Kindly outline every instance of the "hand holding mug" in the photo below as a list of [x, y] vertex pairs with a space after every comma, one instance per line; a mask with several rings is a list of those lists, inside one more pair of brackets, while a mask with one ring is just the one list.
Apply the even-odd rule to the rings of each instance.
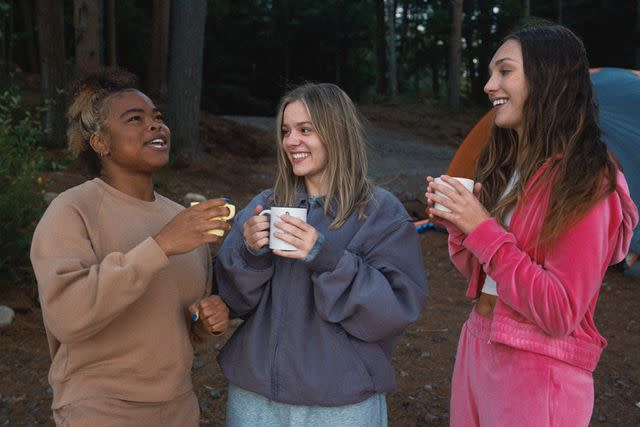
[[192, 320], [199, 322], [200, 326], [208, 333], [212, 335], [221, 335], [225, 332], [229, 325], [229, 311], [227, 306], [221, 298], [217, 295], [212, 295], [190, 306], [189, 310], [192, 316]]
[[154, 238], [167, 256], [171, 256], [188, 252], [205, 243], [216, 243], [221, 240], [220, 236], [208, 233], [213, 229], [229, 230], [230, 226], [226, 221], [219, 219], [211, 220], [211, 218], [220, 218], [230, 216], [230, 209], [224, 205], [228, 204], [225, 199], [212, 199], [199, 203], [184, 210], [175, 216], [170, 222], [166, 224]]
[[[220, 216], [209, 218], [210, 221], [220, 220], [223, 221], [227, 221], [235, 217], [236, 210], [235, 206], [227, 201], [223, 206], [228, 209], [228, 213]], [[225, 229], [213, 228], [213, 227], [207, 232], [210, 234], [216, 235], [220, 237], [224, 236]], [[191, 202], [189, 206], [194, 206], [199, 204], [201, 202]]]
[[435, 178], [431, 176], [427, 176], [426, 180], [427, 182], [427, 189], [425, 193], [427, 208], [427, 212], [429, 217], [432, 222], [440, 225], [448, 229], [457, 228], [454, 224], [447, 220], [439, 217], [434, 216], [430, 211], [435, 208], [435, 202], [429, 198], [428, 193], [435, 193], [435, 189], [431, 184], [435, 182]]
[[243, 237], [246, 244], [249, 248], [255, 252], [269, 243], [269, 234], [270, 222], [269, 218], [260, 214], [263, 210], [263, 205], [257, 205], [254, 209], [252, 217], [243, 224]]
[[[482, 222], [490, 218], [489, 213], [479, 201], [478, 197], [482, 184], [476, 183], [471, 187], [467, 188], [456, 178], [450, 177], [446, 175], [441, 175], [441, 181], [428, 177], [428, 188], [426, 194], [430, 217], [435, 221], [444, 223], [448, 222], [452, 224], [465, 234], [469, 234], [472, 231]], [[446, 208], [446, 210], [441, 209], [440, 207]], [[473, 188], [473, 193], [469, 190]]]
[[277, 249], [273, 249], [273, 254], [287, 258], [304, 260], [314, 246], [318, 238], [318, 231], [312, 226], [299, 218], [289, 215], [283, 215], [279, 217], [280, 220], [273, 225], [278, 229], [274, 231], [274, 236], [294, 248], [293, 250]]

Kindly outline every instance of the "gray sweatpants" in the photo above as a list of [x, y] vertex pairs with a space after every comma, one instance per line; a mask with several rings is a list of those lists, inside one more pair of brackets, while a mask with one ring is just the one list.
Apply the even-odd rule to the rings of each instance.
[[287, 426], [296, 427], [387, 427], [387, 409], [385, 394], [377, 394], [362, 402], [349, 405], [334, 407], [304, 406], [281, 403], [270, 400], [260, 395], [229, 384], [229, 389], [226, 418], [228, 427], [283, 427]]

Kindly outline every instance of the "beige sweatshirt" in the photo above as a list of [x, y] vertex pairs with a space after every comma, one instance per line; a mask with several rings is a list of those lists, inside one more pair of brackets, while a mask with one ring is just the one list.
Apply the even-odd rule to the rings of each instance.
[[53, 409], [74, 401], [90, 397], [109, 397], [138, 402], [168, 401], [192, 389], [191, 376], [193, 350], [190, 338], [191, 323], [188, 306], [211, 292], [211, 261], [208, 247], [203, 246], [189, 253], [168, 258], [153, 238], [183, 207], [156, 193], [154, 202], [147, 202], [128, 196], [96, 178], [63, 192], [50, 205], [36, 228], [31, 247], [31, 259], [36, 275], [44, 322], [52, 358], [49, 381], [53, 389]]

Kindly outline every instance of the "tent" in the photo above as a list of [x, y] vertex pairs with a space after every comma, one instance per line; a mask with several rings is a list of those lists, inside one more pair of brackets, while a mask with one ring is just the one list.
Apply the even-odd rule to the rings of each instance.
[[[591, 78], [599, 108], [599, 121], [602, 132], [602, 136], [609, 148], [617, 157], [621, 163], [630, 189], [631, 195], [637, 207], [640, 203], [640, 71], [612, 68], [591, 69]], [[492, 109], [476, 124], [458, 149], [448, 167], [447, 174], [453, 176], [472, 177], [475, 169], [475, 162], [480, 152], [488, 140], [493, 119]], [[635, 231], [632, 241], [630, 251], [636, 254], [640, 254], [640, 226]], [[640, 270], [640, 261], [634, 266]]]

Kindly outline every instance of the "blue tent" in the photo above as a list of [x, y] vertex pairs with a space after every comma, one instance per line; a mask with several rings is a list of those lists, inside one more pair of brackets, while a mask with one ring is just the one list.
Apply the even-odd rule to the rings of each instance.
[[[599, 121], [603, 138], [609, 148], [617, 157], [621, 164], [630, 189], [631, 196], [637, 207], [640, 203], [640, 76], [631, 70], [615, 68], [603, 68], [595, 71], [590, 75], [599, 107]], [[630, 251], [636, 253], [640, 253], [640, 226], [635, 231], [632, 241]]]

